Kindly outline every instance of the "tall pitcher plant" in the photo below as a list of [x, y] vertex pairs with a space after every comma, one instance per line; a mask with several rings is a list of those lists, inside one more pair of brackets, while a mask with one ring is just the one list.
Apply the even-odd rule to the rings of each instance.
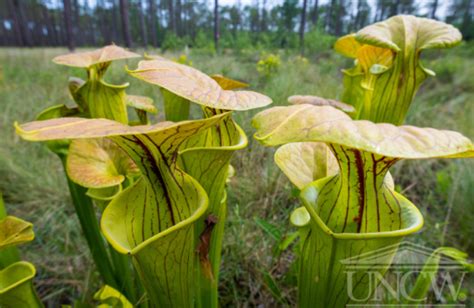
[[165, 307], [218, 307], [217, 291], [220, 257], [226, 213], [226, 196], [225, 187], [231, 168], [229, 164], [233, 152], [246, 146], [247, 138], [242, 130], [231, 118], [232, 110], [245, 110], [264, 106], [272, 103], [268, 97], [251, 91], [232, 91], [227, 89], [243, 86], [239, 82], [221, 77], [217, 81], [193, 68], [161, 58], [140, 62], [137, 69], [128, 72], [133, 76], [159, 86], [160, 91], [167, 91], [164, 100], [177, 98], [202, 105], [204, 118], [199, 120], [166, 121], [151, 125], [130, 126], [118, 121], [69, 117], [33, 122], [17, 126], [17, 133], [26, 140], [37, 141], [72, 140], [67, 168], [72, 179], [88, 189], [95, 196], [109, 196], [104, 203], [100, 225], [102, 232], [110, 245], [118, 252], [132, 256], [133, 264], [152, 306]]
[[[63, 163], [73, 204], [95, 264], [103, 280], [107, 284], [125, 293], [128, 297], [135, 299], [136, 291], [132, 281], [133, 274], [127, 257], [122, 256], [106, 245], [100, 230], [94, 203], [103, 209], [103, 205], [110, 201], [114, 194], [133, 181], [137, 168], [121, 153], [115, 150], [116, 146], [105, 140], [84, 140], [80, 141], [57, 140], [47, 142], [48, 149], [58, 155]], [[63, 104], [50, 107], [43, 111], [37, 116], [37, 120], [44, 120], [63, 117], [105, 118], [125, 124], [134, 124], [129, 119], [127, 107], [135, 109], [139, 124], [147, 124], [147, 112], [156, 113], [156, 109], [149, 98], [125, 94], [129, 84], [115, 85], [105, 82], [106, 72], [113, 61], [141, 57], [113, 44], [97, 50], [58, 56], [53, 59], [56, 64], [83, 69], [88, 73], [86, 81], [76, 77], [70, 77], [68, 89], [76, 105], [70, 106]], [[102, 170], [106, 173], [94, 178], [89, 175], [91, 169]], [[117, 173], [124, 170], [127, 177], [127, 182]], [[113, 160], [118, 167], [116, 168], [109, 162]]]
[[[209, 207], [195, 226], [195, 232], [200, 235], [198, 247], [199, 260], [200, 264], [199, 271], [199, 305], [205, 307], [214, 307], [218, 305], [217, 294], [220, 259], [227, 210], [225, 185], [229, 176], [234, 175], [230, 160], [235, 151], [246, 147], [248, 141], [243, 129], [230, 117], [223, 119], [220, 124], [190, 138], [181, 149], [178, 163], [180, 167], [200, 183], [209, 197]], [[249, 91], [233, 91], [234, 89], [245, 88], [247, 84], [218, 75], [210, 77], [188, 66], [168, 61], [157, 56], [151, 61], [143, 61], [139, 63], [137, 70], [129, 71], [133, 76], [155, 85], [159, 86], [165, 100], [165, 114], [167, 119], [180, 120], [187, 120], [189, 115], [190, 101], [200, 105], [204, 117], [209, 118], [226, 113], [230, 110], [241, 111], [265, 106], [271, 103], [270, 99], [257, 93]], [[177, 105], [176, 110], [169, 107]]]
[[[290, 220], [300, 231], [301, 240], [300, 271], [298, 282], [298, 303], [300, 307], [344, 307], [355, 298], [367, 298], [376, 288], [369, 289], [369, 276], [364, 272], [356, 273], [349, 293], [343, 260], [385, 247], [393, 247], [385, 253], [381, 264], [390, 264], [400, 242], [403, 238], [420, 230], [424, 219], [415, 205], [395, 190], [389, 169], [401, 159], [466, 158], [474, 156], [474, 146], [469, 139], [456, 132], [409, 126], [395, 126], [402, 124], [414, 96], [424, 79], [435, 74], [420, 63], [420, 54], [423, 49], [450, 47], [460, 42], [462, 36], [454, 27], [437, 21], [411, 16], [396, 16], [366, 27], [356, 33], [343, 37], [337, 41], [335, 47], [338, 52], [355, 59], [353, 68], [344, 71], [344, 90], [341, 102], [309, 96], [294, 96], [289, 99], [293, 106], [271, 108], [256, 115], [252, 122], [257, 131], [254, 137], [265, 146], [280, 146], [275, 155], [276, 164], [301, 191], [300, 197], [303, 206], [292, 213]], [[382, 276], [387, 270], [387, 266], [377, 269]]]

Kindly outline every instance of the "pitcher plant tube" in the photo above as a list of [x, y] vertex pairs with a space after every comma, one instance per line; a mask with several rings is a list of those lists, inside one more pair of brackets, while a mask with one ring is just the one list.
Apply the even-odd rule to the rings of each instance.
[[[254, 126], [258, 128], [256, 138], [266, 145], [283, 145], [275, 152], [275, 162], [287, 176], [302, 192], [300, 198], [305, 206], [295, 210], [290, 219], [294, 225], [301, 227], [302, 249], [300, 261], [299, 294], [299, 304], [304, 308], [316, 303], [321, 306], [343, 307], [348, 300], [344, 282], [337, 274], [342, 268], [339, 262], [342, 258], [357, 255], [361, 252], [392, 244], [396, 244], [405, 236], [421, 228], [422, 218], [415, 206], [394, 190], [393, 180], [388, 170], [397, 160], [435, 157], [472, 156], [472, 145], [468, 139], [452, 132], [391, 126], [387, 123], [398, 125], [403, 123], [412, 101], [421, 84], [426, 78], [435, 74], [420, 63], [421, 52], [426, 49], [451, 47], [461, 42], [461, 34], [457, 29], [442, 22], [413, 16], [399, 15], [366, 27], [355, 33], [340, 38], [335, 45], [336, 51], [354, 60], [354, 67], [344, 71], [344, 89], [341, 102], [307, 95], [294, 95], [287, 100], [294, 106], [281, 109], [275, 108], [257, 115], [254, 120]], [[351, 294], [360, 292], [367, 286], [364, 282], [367, 277], [362, 276]], [[381, 275], [387, 269], [381, 268]], [[452, 148], [453, 144], [460, 146]]]
[[58, 139], [72, 139], [109, 138], [129, 155], [140, 169], [142, 175], [137, 181], [115, 197], [105, 209], [101, 221], [101, 228], [108, 241], [118, 252], [131, 255], [149, 299], [154, 306], [167, 306], [190, 307], [194, 305], [196, 285], [194, 277], [196, 268], [199, 264], [196, 260], [196, 243], [199, 237], [195, 233], [194, 224], [205, 212], [208, 207], [208, 197], [201, 185], [192, 177], [179, 168], [177, 158], [180, 145], [193, 135], [214, 125], [229, 115], [225, 113], [206, 119], [176, 123], [164, 122], [149, 126], [126, 126], [117, 122], [101, 119], [64, 118], [30, 123], [19, 127], [19, 133], [24, 139], [42, 141]]
[[[274, 146], [296, 142], [324, 142], [329, 148], [337, 161], [338, 170], [336, 174], [324, 177], [303, 186], [301, 193], [304, 208], [297, 209], [291, 217], [292, 222], [300, 228], [302, 243], [300, 267], [298, 304], [302, 307], [343, 307], [351, 302], [347, 290], [344, 266], [340, 261], [370, 251], [399, 243], [404, 237], [417, 231], [422, 227], [423, 219], [419, 211], [408, 199], [393, 190], [386, 180], [386, 175], [390, 167], [402, 159], [452, 158], [474, 157], [474, 146], [469, 139], [456, 132], [409, 126], [396, 126], [385, 123], [376, 124], [366, 120], [353, 120], [345, 113], [332, 107], [307, 105], [302, 104], [288, 107], [276, 107], [263, 111], [255, 116], [253, 124], [257, 130], [255, 138], [266, 146]], [[355, 278], [359, 283], [351, 289], [356, 299], [367, 293], [368, 277], [366, 273], [361, 272]], [[298, 170], [282, 169], [285, 173], [290, 170], [290, 180]], [[388, 261], [395, 254], [396, 248], [389, 254], [385, 254]], [[387, 268], [381, 268], [379, 272], [383, 275]], [[285, 160], [279, 163], [285, 166]], [[302, 186], [297, 180], [296, 185]]]
[[[151, 99], [124, 93], [129, 84], [117, 85], [112, 85], [103, 80], [107, 69], [113, 61], [141, 57], [113, 44], [97, 50], [58, 56], [52, 60], [57, 64], [86, 69], [88, 78], [84, 81], [76, 77], [69, 78], [69, 91], [75, 103], [74, 107], [62, 104], [47, 108], [37, 116], [37, 120], [44, 120], [65, 117], [106, 118], [126, 124], [144, 124], [148, 123], [147, 113], [157, 113]], [[110, 172], [114, 166], [107, 161], [103, 161], [102, 167], [97, 165], [97, 161], [108, 155], [106, 150], [115, 147], [104, 141], [76, 141], [80, 144], [66, 140], [55, 140], [46, 143], [49, 149], [60, 157], [67, 175], [68, 184], [73, 204], [95, 264], [105, 283], [123, 292], [132, 299], [136, 296], [131, 276], [129, 260], [116, 253], [113, 249], [107, 249], [99, 228], [94, 202], [101, 208], [119, 191], [129, 182], [124, 183], [104, 184], [100, 187], [84, 185], [84, 179], [74, 173], [77, 160], [84, 160], [100, 153], [102, 156], [95, 159], [88, 168], [102, 168]], [[135, 109], [138, 119], [137, 123], [130, 121], [127, 111], [127, 106]], [[85, 150], [92, 151], [87, 156], [79, 157]], [[79, 169], [84, 166], [80, 164]]]
[[[231, 169], [230, 162], [233, 153], [237, 150], [244, 148], [248, 143], [246, 135], [240, 126], [229, 116], [214, 126], [190, 138], [186, 142], [180, 150], [179, 163], [180, 167], [200, 183], [209, 197], [209, 207], [196, 225], [196, 234], [200, 234], [200, 243], [198, 248], [200, 261], [200, 293], [198, 306], [209, 307], [218, 307], [218, 282], [221, 251], [227, 208], [225, 186]], [[218, 75], [209, 76], [191, 67], [164, 59], [156, 56], [153, 60], [139, 62], [137, 69], [128, 72], [133, 76], [160, 87], [166, 105], [180, 104], [184, 101], [196, 103], [201, 106], [204, 118], [209, 118], [230, 111], [242, 111], [262, 107], [271, 103], [270, 98], [252, 91], [236, 90], [247, 86], [247, 84]], [[171, 118], [177, 118], [184, 121], [184, 113], [180, 114], [171, 112]], [[166, 118], [170, 117], [169, 107], [166, 111]], [[177, 109], [183, 110], [181, 105]]]
[[344, 70], [344, 90], [341, 101], [356, 107], [355, 119], [362, 119], [399, 125], [403, 123], [411, 103], [416, 93], [423, 82], [427, 77], [436, 75], [433, 71], [423, 66], [420, 58], [422, 51], [434, 48], [448, 48], [459, 44], [462, 38], [461, 33], [454, 27], [443, 22], [429, 19], [406, 15], [399, 15], [377, 23], [367, 26], [354, 34], [350, 34], [340, 38], [335, 45], [335, 50], [345, 56], [354, 59], [355, 67]]

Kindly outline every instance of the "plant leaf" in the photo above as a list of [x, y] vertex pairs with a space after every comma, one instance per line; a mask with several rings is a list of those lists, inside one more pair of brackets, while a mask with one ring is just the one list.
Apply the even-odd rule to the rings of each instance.
[[135, 260], [135, 265], [143, 280], [149, 296], [154, 304], [165, 307], [172, 306], [185, 307], [194, 301], [195, 287], [194, 275], [195, 270], [196, 245], [193, 240], [198, 236], [194, 231], [198, 220], [202, 218], [208, 207], [207, 195], [199, 183], [176, 166], [176, 152], [183, 141], [190, 136], [215, 124], [223, 116], [218, 116], [204, 120], [180, 122], [160, 134], [154, 133], [149, 139], [139, 136], [114, 138], [129, 154], [140, 167], [144, 176], [133, 185], [117, 196], [105, 209], [101, 223], [102, 229], [107, 239], [119, 252], [131, 254]]
[[306, 96], [300, 95], [289, 96], [288, 101], [289, 103], [295, 105], [304, 104], [308, 104], [318, 106], [331, 106], [339, 109], [345, 112], [354, 112], [355, 110], [353, 106], [344, 103], [331, 99], [327, 99], [316, 96], [304, 95]]
[[75, 92], [75, 99], [79, 106], [80, 105], [86, 106], [91, 118], [102, 118], [111, 119], [126, 124], [128, 123], [127, 108], [126, 110], [127, 102], [127, 97], [125, 90], [128, 86], [128, 84], [118, 85], [112, 85], [107, 83], [101, 79], [95, 80], [89, 80]]
[[77, 53], [72, 53], [55, 57], [52, 61], [57, 64], [75, 67], [88, 68], [95, 65], [112, 61], [124, 59], [140, 57], [140, 55], [126, 50], [118, 46], [114, 45], [109, 45], [102, 48], [92, 51], [83, 52]]
[[296, 105], [285, 107], [274, 107], [261, 112], [254, 117], [252, 124], [257, 130], [255, 138], [265, 145], [271, 146], [293, 142], [324, 142], [328, 144], [335, 144], [388, 157], [396, 158], [415, 159], [442, 157], [450, 158], [459, 157], [474, 157], [474, 146], [470, 140], [457, 132], [427, 128], [419, 128], [412, 126], [396, 126], [384, 123], [377, 124], [363, 120], [355, 121], [343, 112], [331, 107], [324, 106]]
[[[180, 151], [179, 166], [201, 184], [209, 197], [209, 206], [205, 214], [196, 224], [195, 234], [201, 234], [199, 254], [201, 262], [201, 293], [200, 297], [202, 306], [204, 307], [217, 305], [217, 287], [225, 222], [227, 214], [226, 195], [225, 187], [228, 181], [231, 168], [230, 161], [234, 152], [247, 146], [248, 140], [243, 129], [236, 124], [230, 116], [220, 122], [219, 125], [213, 126], [190, 138], [183, 145]], [[205, 107], [203, 109], [205, 117], [210, 118], [223, 112], [223, 111]], [[214, 222], [212, 230], [208, 231], [209, 227], [208, 220]], [[209, 268], [212, 272], [209, 276]]]
[[[139, 57], [139, 55], [128, 51], [120, 47], [114, 45], [110, 45], [97, 50], [80, 53], [76, 53], [60, 56], [53, 59], [54, 63], [70, 66], [87, 68], [88, 74], [88, 80], [85, 82], [78, 78], [71, 78], [69, 82], [69, 88], [71, 95], [79, 107], [80, 111], [85, 113], [88, 117], [97, 118], [104, 118], [111, 119], [126, 124], [128, 123], [128, 118], [126, 106], [129, 101], [126, 97], [125, 90], [128, 86], [128, 83], [121, 85], [113, 85], [108, 83], [103, 80], [103, 76], [111, 61], [128, 58]], [[141, 102], [136, 102], [138, 98], [132, 97], [132, 101], [143, 107], [144, 99], [139, 99]], [[144, 123], [144, 118], [140, 120]]]
[[270, 223], [263, 219], [257, 217], [256, 219], [255, 217], [255, 221], [258, 227], [259, 227], [268, 235], [276, 241], [279, 242], [281, 241], [282, 237], [281, 231], [274, 225]]
[[290, 218], [291, 223], [295, 226], [299, 227], [303, 227], [309, 224], [311, 218], [309, 213], [306, 209], [305, 207], [299, 207], [292, 211]]
[[107, 205], [109, 201], [110, 201], [122, 191], [122, 185], [118, 184], [120, 185], [110, 187], [102, 188], [90, 188], [88, 189], [86, 194], [97, 201], [104, 201]]
[[298, 142], [294, 143], [289, 143], [282, 146], [275, 152], [275, 162], [283, 172], [298, 189], [301, 189], [315, 180], [337, 173], [338, 171], [337, 161], [324, 143], [314, 142]]
[[115, 289], [107, 285], [105, 285], [98, 291], [94, 295], [94, 299], [101, 302], [101, 304], [97, 306], [103, 308], [109, 307], [118, 308], [132, 308], [133, 306], [128, 300], [125, 296]]
[[354, 34], [349, 34], [339, 38], [336, 42], [334, 46], [334, 49], [341, 54], [347, 57], [352, 58], [356, 58], [357, 56], [358, 49], [363, 45], [357, 41]]
[[[56, 105], [48, 108], [42, 111], [35, 119], [39, 121], [57, 118], [74, 116], [78, 117], [83, 115], [79, 108], [70, 108], [65, 105]], [[55, 140], [46, 142], [47, 148], [57, 155], [65, 157], [67, 155], [70, 142], [67, 140]]]
[[[310, 183], [321, 178], [337, 174], [339, 170], [338, 163], [333, 154], [326, 144], [318, 142], [296, 142], [282, 145], [275, 153], [274, 159], [276, 164], [297, 188], [301, 190]], [[394, 183], [391, 175], [388, 171], [384, 182], [392, 191], [394, 188]]]
[[365, 72], [369, 72], [373, 75], [376, 75], [382, 73], [392, 66], [393, 62], [393, 54], [391, 50], [372, 46], [366, 45], [359, 49], [357, 54], [360, 65]]
[[17, 122], [15, 125], [18, 133], [23, 139], [31, 141], [42, 141], [62, 139], [81, 139], [100, 138], [113, 136], [126, 135], [142, 134], [158, 132], [162, 131], [171, 127], [175, 127], [178, 125], [171, 122], [162, 122], [148, 126], [129, 126], [107, 119], [90, 119], [69, 117], [71, 118], [61, 118], [42, 121], [35, 121], [20, 125]]
[[160, 88], [163, 98], [164, 102], [165, 116], [167, 121], [171, 121], [176, 122], [183, 121], [189, 119], [190, 108], [190, 104], [189, 100], [173, 93], [163, 88]]
[[[190, 138], [180, 150], [180, 166], [201, 184], [209, 197], [209, 206], [205, 214], [196, 224], [195, 234], [201, 234], [200, 239], [199, 254], [201, 262], [200, 282], [201, 290], [200, 298], [202, 306], [212, 306], [217, 305], [217, 287], [225, 222], [227, 214], [226, 195], [225, 187], [229, 178], [230, 166], [230, 160], [234, 151], [244, 148], [248, 142], [245, 132], [229, 117], [220, 122], [219, 125], [213, 126]], [[206, 107], [203, 109], [205, 117], [210, 118], [223, 112], [222, 111]], [[214, 224], [211, 231], [207, 231], [209, 218]], [[209, 269], [212, 271], [210, 276]]]
[[134, 177], [139, 174], [139, 170], [135, 163], [129, 158], [127, 154], [110, 140], [102, 138], [86, 139], [73, 140], [70, 145], [66, 164], [66, 168], [68, 175], [72, 181], [84, 187], [91, 188], [105, 188], [119, 185], [128, 177]]
[[[384, 122], [398, 125], [402, 124], [413, 98], [424, 80], [429, 76], [433, 76], [434, 72], [424, 67], [420, 61], [420, 54], [422, 50], [430, 48], [447, 48], [458, 44], [461, 40], [461, 33], [452, 26], [439, 21], [405, 15], [399, 15], [363, 28], [355, 34], [343, 37], [336, 43], [336, 50], [349, 57], [357, 59], [354, 69], [345, 71], [343, 101], [355, 107], [357, 111], [355, 119], [364, 119], [379, 123]], [[359, 46], [353, 41], [358, 40]]]
[[391, 49], [397, 52], [403, 50], [410, 50], [414, 53], [420, 50], [432, 48], [446, 48], [454, 46], [461, 42], [462, 36], [458, 29], [443, 22], [431, 19], [417, 17], [409, 15], [398, 15], [381, 22], [370, 25], [364, 28], [356, 33], [356, 39], [361, 43]]
[[149, 122], [147, 112], [150, 113], [156, 114], [157, 113], [157, 109], [153, 104], [153, 100], [150, 98], [144, 96], [128, 95], [127, 94], [126, 100], [127, 105], [132, 107], [134, 108], [139, 120], [138, 124], [144, 125], [149, 124]]
[[412, 289], [408, 298], [407, 304], [419, 304], [427, 295], [433, 282], [436, 278], [436, 275], [439, 269], [439, 264], [441, 260], [442, 255], [446, 256], [452, 259], [457, 262], [466, 269], [471, 272], [474, 271], [474, 265], [467, 262], [468, 255], [465, 253], [454, 248], [448, 247], [440, 247], [433, 252], [427, 259], [415, 282], [413, 289]]
[[227, 90], [232, 90], [241, 88], [245, 88], [249, 87], [249, 84], [232, 79], [226, 77], [218, 74], [215, 74], [210, 76], [213, 79], [220, 85], [222, 89]]
[[280, 303], [284, 303], [285, 302], [282, 296], [282, 293], [280, 288], [272, 276], [268, 271], [264, 270], [262, 270], [263, 280], [265, 284], [265, 285], [273, 296], [275, 300], [276, 300]]
[[[384, 185], [386, 169], [379, 156], [360, 157], [365, 153], [340, 148], [334, 152], [339, 161], [341, 172], [337, 175], [324, 178], [311, 183], [302, 190], [301, 197], [304, 207], [297, 216], [302, 216], [302, 220], [293, 217], [292, 222], [304, 227], [299, 229], [301, 234], [301, 259], [304, 263], [299, 278], [299, 305], [309, 306], [316, 301], [325, 307], [341, 307], [354, 302], [354, 298], [362, 298], [373, 293], [377, 284], [370, 285], [371, 274], [374, 270], [383, 275], [389, 266], [401, 240], [406, 236], [416, 232], [423, 226], [423, 217], [417, 208], [408, 200]], [[364, 260], [364, 256], [376, 257], [375, 266], [370, 273], [364, 270], [354, 270], [354, 266], [367, 265], [362, 261], [361, 265], [358, 260]], [[361, 204], [363, 205], [363, 215], [351, 212]], [[348, 271], [352, 271], [351, 276], [352, 285], [348, 285]], [[350, 288], [352, 296], [346, 291]], [[353, 219], [353, 213], [358, 219]]]
[[13, 216], [8, 216], [0, 220], [0, 250], [5, 248], [22, 244], [34, 240], [33, 224]]
[[58, 105], [52, 106], [44, 110], [39, 114], [37, 115], [36, 120], [45, 120], [55, 118], [63, 117], [76, 116], [80, 115], [80, 112], [78, 108], [70, 108], [63, 104]]
[[250, 91], [238, 91], [224, 90], [215, 80], [194, 68], [167, 60], [149, 60], [147, 61], [140, 61], [137, 70], [129, 71], [130, 74], [135, 77], [159, 86], [173, 93], [190, 101], [212, 108], [226, 110], [245, 110], [257, 108], [271, 104], [271, 99], [261, 94]]
[[[291, 233], [286, 235], [282, 240], [278, 246], [278, 248], [280, 251], [284, 251], [294, 242], [299, 238], [299, 232], [293, 232]], [[309, 217], [309, 214], [308, 215]]]
[[179, 150], [186, 139], [217, 124], [228, 117], [231, 113], [224, 113], [206, 119], [176, 123], [166, 122], [148, 126], [126, 126], [117, 122], [104, 119], [88, 119], [66, 118], [38, 122], [17, 126], [20, 136], [30, 140], [47, 140], [57, 138], [76, 139], [106, 137], [110, 138], [130, 156], [140, 169], [143, 176], [113, 199], [103, 212], [101, 223], [101, 228], [107, 240], [118, 252], [132, 254], [134, 265], [153, 305], [164, 307], [174, 306], [181, 307], [189, 307], [194, 301], [195, 288], [196, 244], [197, 236], [194, 232], [195, 224], [206, 212], [208, 205], [207, 194], [198, 182], [178, 167], [176, 158]]
[[[301, 229], [301, 237], [300, 241], [301, 253], [300, 260], [303, 262], [298, 281], [298, 302], [301, 307], [313, 307], [316, 302], [322, 307], [343, 307], [350, 303], [360, 305], [361, 301], [355, 303], [354, 298], [359, 299], [364, 298], [373, 292], [377, 285], [368, 283], [375, 270], [381, 275], [388, 269], [396, 252], [400, 241], [406, 236], [412, 234], [420, 229], [423, 223], [421, 214], [414, 205], [404, 198], [400, 197], [401, 212], [404, 218], [404, 224], [401, 229], [388, 230], [383, 232], [361, 233], [336, 233], [320, 219], [318, 215], [314, 213], [314, 198], [303, 195], [302, 199], [305, 207], [311, 215], [310, 222]], [[376, 267], [368, 271], [360, 269], [354, 270], [354, 266], [358, 266], [358, 260], [369, 254], [377, 256]], [[321, 187], [326, 179], [321, 179], [309, 185], [311, 187]], [[350, 271], [353, 284], [349, 286], [348, 281]], [[347, 288], [351, 288], [351, 297]]]
[[34, 266], [28, 262], [20, 261], [9, 266], [0, 271], [0, 306], [5, 307], [25, 307], [38, 308], [43, 306], [37, 295], [32, 283], [32, 281], [36, 273]]
[[88, 107], [86, 103], [87, 102], [82, 101], [78, 95], [77, 96], [77, 91], [87, 82], [77, 77], [70, 77], [69, 80], [68, 85], [69, 91], [71, 96], [79, 107], [80, 112], [88, 113]]
[[145, 96], [131, 95], [127, 95], [126, 97], [126, 101], [127, 105], [136, 109], [142, 110], [147, 112], [149, 113], [156, 114], [158, 111], [156, 107], [154, 106], [153, 101], [151, 98]]

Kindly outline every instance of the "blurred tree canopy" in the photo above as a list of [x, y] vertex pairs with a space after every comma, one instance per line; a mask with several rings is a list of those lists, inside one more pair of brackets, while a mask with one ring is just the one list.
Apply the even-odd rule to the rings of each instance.
[[[330, 36], [339, 36], [356, 30], [370, 23], [382, 20], [397, 14], [411, 14], [445, 20], [459, 28], [466, 39], [472, 39], [474, 35], [474, 0], [428, 0], [423, 2], [412, 0], [375, 0], [372, 8], [367, 0], [284, 0], [280, 1], [254, 0], [250, 4], [242, 5], [241, 1], [237, 0], [231, 5], [220, 4], [218, 0], [20, 0], [0, 0], [0, 45], [29, 47], [38, 46], [68, 46], [71, 50], [78, 46], [93, 46], [114, 43], [130, 47], [161, 47], [165, 49], [182, 48], [186, 46], [213, 49], [218, 45], [222, 48], [231, 48], [242, 49], [256, 46], [266, 48], [301, 48], [322, 45], [307, 41], [320, 38], [322, 42], [330, 41]], [[441, 3], [445, 3], [449, 1], [448, 5], [441, 10]]]

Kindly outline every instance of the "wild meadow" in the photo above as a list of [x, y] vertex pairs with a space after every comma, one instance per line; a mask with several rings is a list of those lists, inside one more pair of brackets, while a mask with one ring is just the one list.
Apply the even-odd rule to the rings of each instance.
[[[2, 134], [0, 140], [0, 188], [10, 215], [17, 216], [33, 223], [36, 237], [29, 245], [20, 247], [23, 259], [33, 261], [38, 273], [34, 281], [40, 297], [51, 308], [76, 300], [89, 301], [101, 285], [72, 205], [60, 161], [42, 144], [24, 142], [15, 134], [13, 122], [30, 122], [43, 108], [56, 104], [73, 103], [67, 89], [68, 75], [86, 78], [85, 71], [55, 65], [51, 59], [68, 51], [57, 48], [35, 48], [27, 49], [1, 48], [0, 53], [0, 122]], [[261, 147], [253, 138], [249, 138], [249, 147], [235, 153], [231, 162], [236, 171], [228, 186], [228, 218], [226, 224], [219, 287], [219, 302], [222, 307], [235, 306], [242, 307], [295, 305], [297, 273], [294, 264], [296, 243], [288, 240], [296, 230], [289, 222], [290, 213], [300, 205], [297, 191], [273, 162], [274, 148]], [[239, 51], [223, 50], [218, 54], [198, 49], [190, 49], [163, 54], [170, 59], [178, 59], [184, 55], [186, 62], [208, 74], [219, 74], [248, 83], [250, 89], [269, 96], [273, 101], [273, 106], [286, 106], [288, 96], [301, 94], [340, 99], [342, 88], [342, 69], [352, 62], [327, 49], [301, 57], [294, 51], [243, 50]], [[419, 207], [425, 219], [425, 227], [415, 236], [410, 236], [408, 240], [429, 247], [451, 246], [466, 252], [474, 258], [474, 164], [472, 160], [450, 160], [402, 161], [391, 170], [397, 189]], [[474, 45], [469, 42], [452, 49], [428, 51], [423, 54], [422, 64], [437, 73], [423, 84], [411, 107], [406, 123], [420, 127], [426, 126], [457, 131], [472, 139], [474, 138]], [[152, 124], [163, 120], [163, 99], [156, 87], [133, 78], [124, 72], [124, 66], [135, 70], [138, 59], [113, 63], [106, 77], [107, 81], [115, 84], [131, 82], [130, 93], [152, 97], [159, 113], [151, 117]], [[234, 117], [249, 137], [254, 134], [250, 119], [260, 110], [235, 113]], [[470, 298], [474, 297], [474, 278], [467, 275], [463, 290]], [[147, 54], [161, 54], [159, 50], [147, 50]], [[197, 115], [199, 111], [194, 105], [190, 115]]]

